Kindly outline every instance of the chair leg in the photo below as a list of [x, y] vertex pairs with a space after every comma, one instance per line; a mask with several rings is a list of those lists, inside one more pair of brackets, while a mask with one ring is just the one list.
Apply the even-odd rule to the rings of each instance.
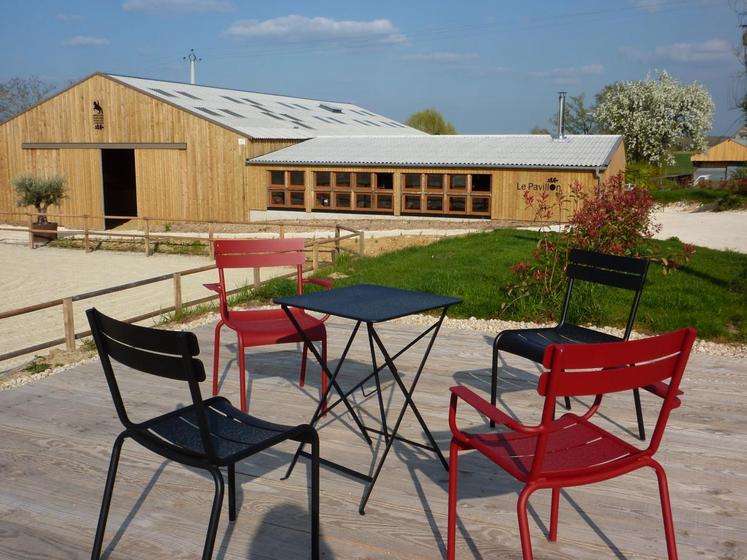
[[450, 446], [449, 461], [448, 509], [447, 536], [447, 560], [455, 560], [456, 515], [457, 496], [458, 454], [460, 447], [456, 440], [452, 439]]
[[213, 375], [212, 392], [213, 396], [218, 396], [218, 376], [219, 366], [220, 344], [220, 336], [222, 327], [224, 323], [222, 320], [217, 323], [215, 328], [214, 343]]
[[[495, 407], [497, 400], [497, 386], [498, 364], [498, 359], [499, 355], [498, 344], [502, 333], [499, 333], [495, 338], [493, 342], [492, 359], [491, 382], [491, 405]], [[491, 419], [490, 424], [491, 428], [495, 427], [495, 422]]]
[[311, 491], [311, 535], [312, 541], [311, 552], [312, 560], [319, 560], [320, 556], [320, 534], [319, 489], [320, 484], [319, 480], [320, 476], [319, 442], [318, 434], [312, 428], [310, 440], [312, 452]]
[[[321, 392], [322, 397], [323, 399], [327, 392], [328, 381], [327, 376], [322, 369], [321, 376]], [[327, 341], [326, 336], [322, 340], [322, 361], [326, 367], [327, 363]], [[322, 416], [326, 415], [327, 411], [327, 403], [326, 398], [322, 404]]]
[[224, 493], [224, 481], [219, 469], [216, 466], [209, 469], [215, 483], [215, 491], [207, 533], [202, 558], [204, 560], [211, 560], [215, 542], [221, 511]]
[[240, 408], [242, 412], [247, 413], [246, 383], [245, 364], [245, 349], [242, 344], [241, 337], [239, 334], [238, 339], [238, 359], [239, 367], [240, 399]]
[[566, 409], [567, 410], [571, 410], [571, 402], [568, 396], [565, 396], [564, 399], [564, 405]]
[[228, 493], [229, 509], [229, 521], [233, 522], [237, 519], [236, 504], [236, 493], [235, 470], [235, 464], [233, 463], [227, 466], [228, 482], [228, 487], [229, 495]]
[[668, 560], [677, 560], [678, 556], [676, 546], [676, 541], [669, 494], [666, 474], [663, 468], [659, 463], [652, 461], [652, 467], [656, 473], [658, 482], [665, 533], [668, 556]]
[[116, 477], [121, 450], [125, 437], [123, 432], [116, 439], [112, 449], [106, 483], [103, 497], [91, 556], [92, 560], [99, 560], [109, 511]]
[[645, 441], [646, 438], [644, 421], [643, 417], [642, 408], [639, 389], [635, 388], [633, 391], [636, 414], [639, 434], [639, 440]]
[[301, 364], [300, 376], [299, 381], [299, 386], [304, 388], [305, 382], [305, 378], [307, 362], [308, 351], [308, 347], [304, 344], [302, 353]]
[[533, 555], [532, 551], [531, 538], [528, 521], [527, 509], [529, 497], [534, 490], [535, 489], [528, 486], [521, 491], [517, 504], [517, 508], [518, 520], [522, 550], [523, 560], [533, 560]]
[[551, 508], [550, 523], [550, 527], [548, 537], [548, 541], [555, 542], [557, 539], [557, 533], [559, 509], [560, 488], [552, 488]]

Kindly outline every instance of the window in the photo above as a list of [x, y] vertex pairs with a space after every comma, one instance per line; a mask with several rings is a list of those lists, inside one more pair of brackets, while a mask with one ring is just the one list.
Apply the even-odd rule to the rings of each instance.
[[155, 88], [150, 88], [151, 90], [162, 95], [169, 97], [176, 97], [175, 95], [171, 93], [161, 89]]
[[351, 208], [351, 193], [342, 193], [335, 193], [335, 207], [340, 208]]
[[270, 206], [285, 206], [285, 191], [270, 191]]
[[290, 174], [290, 187], [303, 187], [305, 184], [305, 171], [290, 171], [289, 176]]
[[203, 112], [212, 116], [221, 116], [220, 114], [207, 108], [203, 107], [197, 107], [195, 108]]
[[319, 193], [315, 193], [315, 208], [329, 208], [331, 205], [331, 200], [330, 193], [323, 192]]
[[356, 209], [370, 209], [372, 206], [372, 196], [369, 194], [356, 194]]
[[304, 202], [305, 199], [303, 191], [298, 191], [294, 192], [289, 192], [290, 198], [290, 206], [299, 206], [303, 207], [305, 205]]
[[393, 199], [391, 194], [376, 194], [376, 205], [377, 209], [384, 210], [393, 210]]
[[351, 174], [347, 172], [336, 172], [335, 175], [335, 187], [351, 187]]
[[492, 176], [488, 174], [472, 174], [472, 192], [491, 192], [491, 182]]
[[405, 195], [404, 199], [405, 203], [404, 206], [406, 210], [421, 210], [421, 199], [419, 195]]
[[443, 206], [443, 197], [439, 196], [428, 196], [426, 199], [426, 210], [430, 212], [442, 212], [444, 207]]
[[489, 214], [490, 210], [490, 197], [473, 197], [471, 200], [471, 212], [481, 214]]
[[462, 196], [448, 196], [449, 202], [448, 211], [455, 213], [464, 213], [466, 210], [466, 197]]
[[421, 186], [421, 174], [413, 174], [409, 173], [404, 175], [404, 185], [405, 189], [415, 189], [420, 190]]
[[270, 171], [270, 184], [274, 186], [285, 186], [285, 171]]
[[443, 189], [444, 177], [440, 174], [427, 174], [426, 177], [426, 185], [428, 190], [439, 190]]
[[393, 189], [394, 177], [393, 173], [375, 173], [376, 179], [376, 186], [377, 190], [383, 190], [381, 189], [391, 190]]
[[467, 185], [467, 175], [461, 174], [457, 175], [449, 175], [449, 189], [452, 190], [462, 191], [466, 191]]
[[331, 172], [315, 172], [315, 183], [316, 187], [321, 188], [331, 188]]
[[202, 99], [188, 92], [179, 90], [177, 92], [186, 97], [197, 100], [198, 100]]
[[227, 96], [223, 95], [225, 96], [220, 96], [235, 103], [239, 104], [243, 104], [241, 101], [235, 98], [228, 96]]
[[371, 178], [371, 173], [356, 173], [356, 187], [363, 189], [370, 189], [372, 185]]
[[234, 116], [240, 118], [244, 118], [243, 116], [233, 111], [226, 109], [220, 109], [220, 110], [229, 115]]

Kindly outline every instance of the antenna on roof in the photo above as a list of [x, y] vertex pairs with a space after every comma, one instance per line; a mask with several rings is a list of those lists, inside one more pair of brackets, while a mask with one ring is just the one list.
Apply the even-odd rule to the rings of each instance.
[[187, 56], [183, 57], [183, 60], [188, 60], [190, 63], [190, 83], [195, 85], [195, 73], [196, 63], [203, 60], [197, 57], [194, 52], [194, 49], [190, 49], [190, 53]]

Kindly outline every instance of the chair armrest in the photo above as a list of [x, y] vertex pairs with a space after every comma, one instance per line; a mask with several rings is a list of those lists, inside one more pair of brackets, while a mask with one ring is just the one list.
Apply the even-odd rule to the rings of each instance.
[[[659, 382], [644, 386], [642, 388], [651, 393], [663, 399], [666, 398], [667, 394], [669, 390], [669, 385], [663, 382]], [[674, 408], [681, 406], [681, 402], [678, 397], [684, 394], [683, 391], [678, 389], [674, 399]]]
[[456, 426], [456, 410], [457, 400], [461, 399], [466, 403], [479, 412], [498, 424], [503, 425], [515, 431], [530, 434], [542, 432], [541, 426], [527, 426], [517, 421], [498, 409], [466, 387], [462, 386], [454, 386], [449, 389], [452, 393], [450, 410], [449, 423], [453, 434], [462, 433]]
[[333, 287], [334, 281], [330, 279], [314, 278], [307, 278], [302, 280], [303, 284], [315, 284], [323, 287], [327, 290], [329, 290]]
[[223, 292], [222, 288], [220, 283], [207, 283], [202, 285], [204, 286], [204, 287], [219, 294], [222, 294]]

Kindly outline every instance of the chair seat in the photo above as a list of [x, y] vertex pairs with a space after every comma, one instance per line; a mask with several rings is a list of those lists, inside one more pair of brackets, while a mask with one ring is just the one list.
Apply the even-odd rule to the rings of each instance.
[[[241, 337], [243, 346], [261, 346], [282, 343], [302, 342], [303, 338], [288, 318], [283, 309], [269, 309], [267, 310], [256, 310], [230, 311], [225, 325], [238, 331]], [[298, 309], [290, 309], [293, 315], [311, 340], [316, 341], [325, 339], [326, 329], [322, 321]]]
[[[553, 423], [547, 445], [547, 449], [542, 470], [548, 476], [562, 476], [576, 469], [585, 470], [599, 466], [609, 467], [611, 462], [631, 457], [642, 451], [574, 414], [566, 414]], [[516, 432], [494, 432], [477, 434], [464, 433], [470, 444], [519, 480], [526, 481], [533, 465], [534, 454], [537, 444], [538, 435]]]
[[[227, 465], [303, 432], [308, 426], [288, 426], [267, 422], [246, 414], [232, 406], [228, 400], [222, 397], [215, 397], [204, 401], [204, 405], [213, 448], [219, 465]], [[170, 444], [186, 455], [202, 457], [208, 460], [197, 423], [197, 416], [194, 405], [190, 405], [155, 419], [147, 424], [147, 430], [139, 431], [136, 435], [162, 446], [164, 441]]]
[[542, 363], [545, 350], [550, 344], [577, 344], [613, 342], [621, 341], [621, 338], [591, 329], [570, 324], [565, 324], [557, 327], [503, 331], [497, 343], [497, 349], [527, 358], [535, 362]]

